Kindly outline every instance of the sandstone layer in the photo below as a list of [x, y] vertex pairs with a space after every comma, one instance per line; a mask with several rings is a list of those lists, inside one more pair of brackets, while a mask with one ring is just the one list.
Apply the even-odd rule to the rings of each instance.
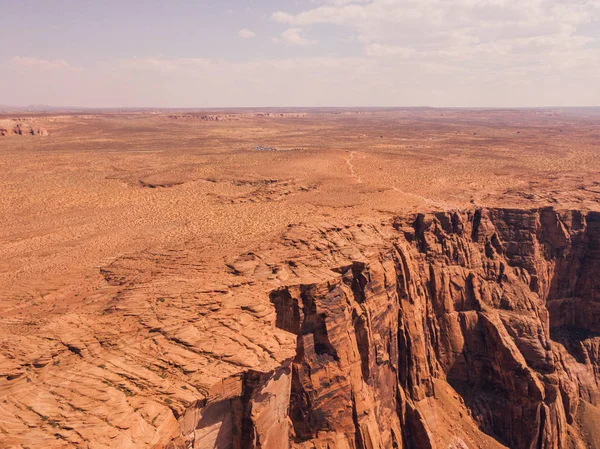
[[[550, 208], [538, 210], [476, 210], [463, 213], [441, 213], [396, 219], [391, 230], [376, 227], [324, 228], [305, 251], [321, 253], [330, 274], [274, 289], [269, 297], [276, 310], [276, 326], [297, 336], [295, 357], [267, 373], [247, 371], [238, 378], [239, 390], [226, 399], [220, 394], [185, 412], [181, 436], [172, 447], [415, 448], [462, 447], [565, 448], [600, 447], [595, 426], [600, 422], [598, 375], [600, 364], [600, 317], [597, 294], [600, 229], [600, 213], [558, 212]], [[207, 434], [205, 420], [221, 429]]]
[[[115, 323], [128, 316], [139, 319], [152, 340], [127, 335], [124, 321], [117, 335], [102, 337], [90, 333], [89, 323], [81, 323], [81, 334], [65, 339], [46, 337], [44, 356], [32, 353], [26, 364], [11, 364], [4, 358], [1, 414], [6, 442], [27, 437], [52, 447], [86, 444], [93, 447], [138, 447], [141, 443], [155, 447], [192, 448], [478, 448], [497, 447], [554, 449], [600, 447], [596, 428], [600, 420], [600, 316], [598, 298], [600, 243], [600, 213], [546, 209], [486, 209], [413, 215], [375, 224], [324, 225], [318, 229], [294, 226], [285, 236], [282, 248], [243, 255], [230, 263], [231, 284], [203, 292], [182, 278], [178, 298], [144, 300], [165, 273], [132, 283], [125, 259], [102, 270], [109, 284], [121, 287], [101, 314]], [[114, 374], [100, 381], [106, 363], [111, 363]], [[243, 314], [242, 327], [227, 316]], [[160, 310], [169, 305], [178, 308], [167, 316]], [[150, 389], [162, 391], [161, 397], [146, 397]], [[266, 297], [252, 296], [272, 284]], [[122, 354], [137, 359], [135, 370]], [[69, 372], [87, 373], [75, 379]], [[36, 432], [29, 426], [38, 420]]]

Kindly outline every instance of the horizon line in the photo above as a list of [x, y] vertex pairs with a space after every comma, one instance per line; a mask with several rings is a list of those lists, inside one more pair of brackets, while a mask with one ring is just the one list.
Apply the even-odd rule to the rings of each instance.
[[413, 106], [208, 106], [188, 107], [170, 106], [166, 107], [160, 106], [65, 106], [39, 105], [15, 106], [13, 105], [0, 105], [0, 112], [22, 111], [26, 110], [42, 112], [45, 111], [50, 112], [60, 110], [68, 110], [73, 111], [86, 110], [112, 111], [117, 110], [121, 111], [126, 110], [136, 111], [145, 110], [152, 110], [159, 111], [163, 110], [174, 111], [198, 111], [231, 110], [274, 110], [284, 109], [307, 110], [332, 109], [357, 110], [390, 110], [413, 109], [454, 109], [477, 110], [504, 110], [508, 109], [512, 110], [567, 109], [595, 109], [600, 108], [600, 105], [589, 105], [585, 106], [579, 105], [557, 106], [429, 106], [425, 105]]

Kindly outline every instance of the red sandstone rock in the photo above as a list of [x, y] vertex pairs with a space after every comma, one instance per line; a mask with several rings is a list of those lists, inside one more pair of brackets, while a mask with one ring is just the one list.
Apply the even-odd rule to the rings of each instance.
[[[330, 274], [278, 288], [269, 295], [277, 313], [276, 326], [297, 336], [296, 355], [291, 361], [291, 384], [286, 380], [272, 405], [265, 407], [265, 399], [255, 402], [254, 394], [240, 394], [242, 415], [226, 447], [266, 447], [259, 442], [275, 431], [281, 447], [312, 448], [379, 448], [496, 447], [557, 449], [600, 446], [588, 423], [597, 422], [599, 349], [596, 279], [600, 214], [543, 210], [480, 210], [464, 213], [444, 213], [409, 217], [395, 221], [395, 232], [383, 234], [379, 228], [352, 230], [342, 237], [339, 227], [321, 231], [321, 238], [333, 249], [326, 257]], [[242, 385], [242, 391], [270, 385], [254, 374], [250, 383]], [[262, 420], [247, 411], [257, 408], [279, 419]], [[581, 419], [580, 409], [595, 415], [586, 423]], [[457, 410], [455, 422], [444, 419], [449, 410]], [[280, 405], [289, 398], [288, 408]]]
[[[39, 347], [23, 346], [23, 354], [0, 358], [0, 398], [11, 398], [0, 410], [0, 417], [12, 430], [6, 447], [25, 441], [20, 431], [53, 447], [72, 447], [94, 441], [95, 447], [113, 447], [276, 448], [514, 448], [563, 449], [600, 447], [596, 425], [600, 418], [600, 310], [598, 306], [600, 243], [600, 213], [575, 211], [484, 209], [400, 217], [391, 223], [351, 225], [326, 224], [315, 230], [293, 226], [280, 244], [239, 257], [228, 265], [227, 282], [210, 286], [192, 276], [179, 278], [180, 291], [171, 290], [172, 297], [148, 301], [161, 286], [161, 276], [173, 276], [174, 267], [190, 264], [181, 253], [167, 263], [156, 263], [152, 254], [131, 266], [125, 258], [102, 269], [115, 294], [104, 313], [115, 318], [131, 316], [137, 319], [113, 334], [97, 332], [91, 323], [82, 323], [79, 335], [52, 329], [52, 338], [38, 342]], [[47, 419], [34, 431], [24, 430], [16, 415], [26, 422]], [[166, 314], [160, 311], [167, 301], [181, 303]], [[112, 398], [99, 406], [95, 398]], [[62, 434], [59, 443], [49, 435]]]
[[44, 136], [48, 136], [50, 132], [45, 128], [40, 126], [36, 121], [23, 119], [0, 119], [0, 137], [12, 135], [19, 136], [31, 135]]

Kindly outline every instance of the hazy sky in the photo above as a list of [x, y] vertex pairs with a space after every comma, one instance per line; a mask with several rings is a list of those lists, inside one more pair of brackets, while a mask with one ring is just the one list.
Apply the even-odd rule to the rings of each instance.
[[45, 104], [59, 106], [135, 107], [315, 106], [527, 106], [600, 105], [600, 0], [180, 0], [0, 0], [0, 105]]

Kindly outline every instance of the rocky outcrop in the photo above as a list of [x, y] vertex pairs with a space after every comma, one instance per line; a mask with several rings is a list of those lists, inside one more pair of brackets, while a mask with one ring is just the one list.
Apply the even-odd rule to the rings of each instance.
[[14, 135], [23, 136], [27, 135], [38, 136], [48, 136], [49, 134], [47, 129], [40, 126], [35, 122], [21, 119], [13, 119], [11, 120], [0, 120], [0, 137]]
[[256, 112], [252, 113], [233, 113], [211, 114], [176, 114], [168, 115], [168, 119], [181, 120], [196, 120], [213, 122], [218, 121], [232, 121], [253, 118], [303, 118], [308, 116], [308, 113], [280, 112], [282, 113], [270, 112]]
[[85, 316], [65, 314], [35, 330], [35, 339], [16, 326], [0, 344], [0, 447], [117, 447], [253, 449], [357, 449], [386, 448], [419, 449], [511, 448], [520, 449], [596, 449], [600, 447], [600, 322], [599, 303], [600, 212], [494, 209], [418, 214], [375, 223], [339, 224], [324, 223], [317, 228], [292, 225], [280, 240], [225, 262], [222, 274], [208, 272], [196, 249], [153, 251], [120, 257], [100, 270], [106, 285], [84, 301], [96, 307]]
[[[600, 418], [599, 372], [600, 310], [598, 299], [600, 244], [600, 213], [546, 210], [481, 210], [460, 213], [441, 213], [398, 218], [389, 229], [371, 228], [372, 241], [361, 240], [359, 232], [341, 244], [337, 227], [321, 231], [320, 240], [299, 245], [315, 246], [327, 261], [348, 260], [307, 282], [284, 285], [272, 291], [269, 298], [276, 311], [276, 326], [296, 336], [296, 355], [274, 373], [245, 373], [220, 425], [231, 427], [217, 444], [197, 436], [206, 434], [203, 418], [186, 421], [186, 436], [194, 426], [195, 438], [186, 447], [397, 448], [482, 448], [497, 447], [555, 449], [600, 447], [593, 428]], [[216, 406], [211, 404], [193, 412], [201, 416]]]

